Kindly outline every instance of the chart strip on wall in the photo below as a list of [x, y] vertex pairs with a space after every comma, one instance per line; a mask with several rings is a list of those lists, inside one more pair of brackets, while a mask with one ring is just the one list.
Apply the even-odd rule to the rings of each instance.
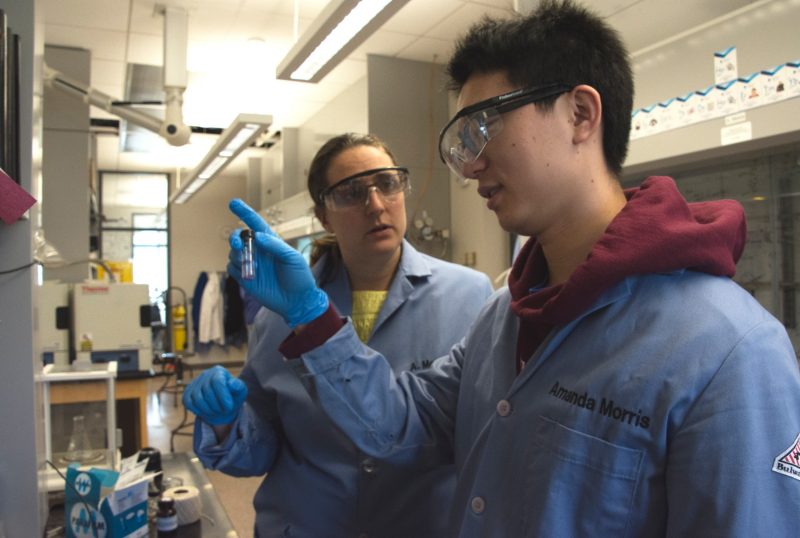
[[720, 84], [715, 85], [632, 111], [631, 140], [658, 134], [667, 131], [745, 111], [754, 108], [768, 105], [800, 96], [800, 60], [795, 60]]

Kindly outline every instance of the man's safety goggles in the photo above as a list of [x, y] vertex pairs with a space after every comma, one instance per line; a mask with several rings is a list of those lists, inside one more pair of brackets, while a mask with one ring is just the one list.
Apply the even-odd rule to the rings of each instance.
[[379, 193], [385, 201], [394, 201], [401, 192], [409, 192], [409, 173], [406, 167], [384, 167], [364, 171], [345, 178], [323, 190], [319, 196], [329, 210], [342, 210], [357, 207], [364, 207], [368, 202], [370, 193], [374, 190]]
[[528, 104], [544, 100], [570, 91], [573, 86], [559, 83], [513, 91], [484, 100], [464, 108], [455, 115], [439, 134], [439, 151], [442, 161], [461, 178], [468, 179], [464, 172], [465, 166], [475, 162], [491, 139], [501, 131], [503, 126], [502, 114]]

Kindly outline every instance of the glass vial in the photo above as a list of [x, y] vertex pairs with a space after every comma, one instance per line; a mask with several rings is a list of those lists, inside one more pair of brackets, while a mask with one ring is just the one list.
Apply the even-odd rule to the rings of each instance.
[[253, 244], [254, 234], [252, 230], [248, 229], [245, 229], [240, 232], [240, 239], [242, 240], [241, 261], [241, 275], [243, 279], [250, 280], [255, 278], [255, 268], [253, 252]]
[[177, 537], [178, 521], [177, 516], [177, 512], [174, 505], [174, 499], [170, 497], [160, 497], [158, 504], [158, 509], [156, 519], [157, 534], [158, 538], [166, 538]]

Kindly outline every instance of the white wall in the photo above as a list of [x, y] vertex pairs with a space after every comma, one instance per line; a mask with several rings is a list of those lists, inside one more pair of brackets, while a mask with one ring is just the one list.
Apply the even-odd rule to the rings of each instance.
[[368, 112], [367, 79], [364, 77], [342, 92], [318, 111], [301, 128], [329, 137], [346, 132], [367, 132], [368, 126], [367, 118]]
[[[228, 203], [233, 197], [244, 198], [246, 194], [245, 177], [221, 175], [208, 183], [185, 204], [170, 206], [170, 261], [171, 285], [182, 288], [190, 301], [200, 271], [225, 271], [229, 252], [228, 237], [231, 231], [239, 225], [238, 220], [228, 209]], [[179, 297], [173, 294], [173, 300]]]
[[477, 182], [471, 181], [465, 186], [461, 186], [454, 181], [450, 180], [452, 232], [451, 245], [454, 262], [468, 265], [487, 274], [497, 289], [503, 282], [496, 283], [495, 279], [510, 266], [509, 234], [501, 228], [494, 213], [486, 208], [485, 200], [477, 194]]
[[406, 236], [418, 250], [449, 261], [452, 257], [451, 242], [434, 237], [430, 240], [423, 240], [420, 226], [427, 220], [432, 231], [447, 230], [452, 234], [449, 177], [448, 169], [437, 156], [436, 145], [439, 130], [448, 118], [448, 97], [445, 88], [442, 64], [371, 55], [367, 59], [369, 109], [368, 114], [369, 130], [386, 141], [400, 164], [410, 170], [411, 191], [406, 201], [409, 225]]
[[310, 164], [319, 148], [330, 138], [345, 132], [368, 133], [368, 103], [367, 80], [365, 76], [343, 91], [326, 105], [316, 112], [309, 120], [298, 129], [298, 154], [299, 162], [297, 168], [298, 178], [295, 192], [287, 193], [287, 196], [307, 191], [307, 180]]

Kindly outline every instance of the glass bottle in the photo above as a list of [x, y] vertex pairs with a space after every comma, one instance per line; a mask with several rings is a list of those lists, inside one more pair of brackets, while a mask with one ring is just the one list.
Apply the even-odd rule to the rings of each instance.
[[250, 280], [255, 279], [255, 266], [253, 246], [254, 236], [253, 230], [247, 229], [243, 229], [240, 233], [240, 239], [242, 240], [241, 261], [241, 275], [243, 279]]
[[91, 446], [85, 423], [85, 417], [82, 415], [75, 415], [73, 418], [72, 432], [69, 439], [66, 455], [66, 459], [70, 461], [82, 463], [90, 460], [92, 455]]
[[157, 535], [158, 538], [172, 538], [177, 537], [178, 527], [177, 512], [174, 506], [174, 499], [166, 496], [160, 498], [158, 502], [158, 509], [156, 517]]

